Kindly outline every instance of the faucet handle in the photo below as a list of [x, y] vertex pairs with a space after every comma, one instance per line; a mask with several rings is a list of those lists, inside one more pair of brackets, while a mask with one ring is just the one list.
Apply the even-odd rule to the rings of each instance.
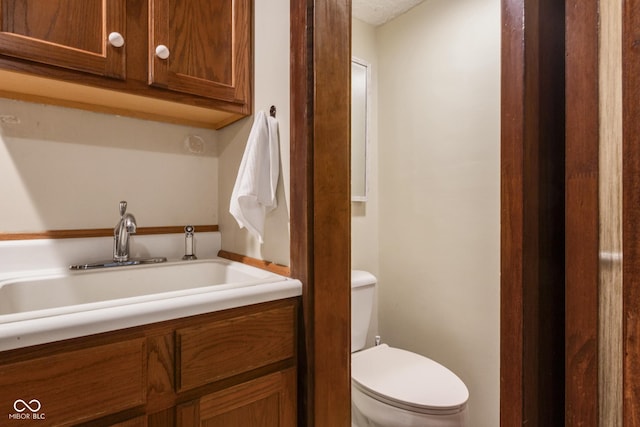
[[125, 201], [120, 201], [119, 206], [119, 212], [121, 217], [124, 217], [125, 214], [127, 209], [127, 202]]
[[185, 235], [185, 254], [182, 259], [185, 260], [196, 260], [197, 258], [194, 252], [194, 235], [195, 229], [192, 225], [188, 225], [184, 227]]

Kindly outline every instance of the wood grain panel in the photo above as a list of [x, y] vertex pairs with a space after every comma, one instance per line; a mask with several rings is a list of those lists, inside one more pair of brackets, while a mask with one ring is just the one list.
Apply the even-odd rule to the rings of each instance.
[[[215, 81], [230, 86], [234, 84], [233, 74], [234, 44], [235, 38], [228, 35], [233, 35], [234, 27], [234, 0], [221, 0], [214, 2], [188, 2], [181, 4], [174, 2], [170, 7], [170, 18], [171, 34], [176, 35], [172, 39], [175, 56], [174, 67], [176, 73], [192, 76], [202, 79]], [[215, 53], [215, 58], [210, 57]]]
[[176, 398], [176, 394], [174, 389], [176, 374], [175, 370], [176, 366], [175, 362], [176, 358], [175, 353], [175, 341], [173, 333], [165, 333], [167, 334], [149, 336], [147, 339], [147, 395], [148, 401], [147, 408], [147, 412], [154, 412], [173, 405]]
[[176, 419], [176, 409], [174, 406], [163, 411], [161, 411], [151, 414], [147, 418], [147, 423], [148, 427], [174, 427], [178, 425]]
[[[200, 425], [204, 427], [248, 426], [276, 426], [280, 425], [279, 416], [279, 399], [277, 394], [270, 394], [259, 399], [236, 406], [232, 409], [206, 416], [201, 413], [201, 420]], [[202, 410], [208, 410], [211, 408], [201, 406]]]
[[502, 52], [501, 107], [501, 308], [500, 391], [500, 417], [502, 426], [521, 425], [523, 418], [523, 298], [521, 286], [523, 279], [523, 175], [524, 155], [522, 142], [524, 125], [524, 46], [523, 21], [524, 3], [520, 1], [502, 1]]
[[[114, 232], [112, 228], [105, 228], [103, 229], [87, 229], [65, 230], [51, 230], [42, 232], [26, 233], [0, 233], [0, 241], [19, 240], [48, 239], [78, 238], [99, 237], [112, 237]], [[169, 226], [165, 227], [138, 227], [136, 234], [141, 235], [172, 234], [177, 233], [184, 233], [184, 226]], [[195, 225], [196, 232], [214, 232], [219, 231], [218, 225]]]
[[[193, 94], [228, 101], [241, 105], [246, 113], [250, 113], [252, 86], [251, 71], [252, 57], [252, 4], [250, 0], [221, 0], [214, 2], [170, 2], [166, 0], [151, 0], [150, 7], [153, 22], [149, 38], [150, 84], [175, 91]], [[169, 58], [165, 60], [158, 58], [154, 53], [155, 47], [162, 44], [167, 46], [171, 52]]]
[[599, 195], [600, 225], [599, 236], [600, 260], [599, 333], [598, 337], [599, 367], [599, 426], [616, 427], [623, 427], [623, 361], [622, 268], [622, 105], [621, 71], [622, 59], [621, 51], [622, 21], [621, 2], [600, 2], [600, 51], [599, 55], [600, 71], [600, 106]]
[[295, 368], [275, 373], [202, 397], [199, 403], [199, 411], [200, 425], [206, 427], [249, 426], [265, 426], [296, 427], [295, 385], [296, 377]]
[[231, 252], [223, 250], [220, 250], [217, 255], [220, 257], [234, 261], [240, 262], [249, 265], [278, 274], [286, 277], [290, 277], [290, 270], [288, 266], [273, 263], [268, 261], [262, 260]]
[[640, 1], [636, 0], [623, 1], [622, 63], [623, 107], [623, 208], [623, 338], [624, 349], [623, 372], [624, 381], [623, 386], [623, 418], [625, 427], [640, 427], [640, 214], [640, 105], [640, 95]]
[[[2, 30], [11, 33], [97, 54], [102, 54], [104, 43], [104, 36], [103, 23], [104, 17], [103, 4], [102, 0], [60, 0], [44, 2], [37, 2], [22, 0], [2, 0]], [[74, 31], [69, 31], [69, 22], [80, 24]]]
[[183, 391], [200, 386], [283, 360], [295, 357], [296, 340], [295, 326], [296, 316], [294, 304], [269, 310], [218, 321], [201, 326], [178, 329], [176, 333], [177, 347], [177, 391]]
[[138, 417], [130, 420], [117, 423], [110, 426], [108, 427], [147, 427], [147, 417], [143, 416], [144, 417]]
[[126, 39], [126, 0], [113, 0], [108, 2], [73, 0], [53, 0], [42, 3], [23, 0], [3, 0], [2, 5], [2, 31], [0, 31], [0, 54], [51, 65], [121, 79], [126, 78], [125, 47], [116, 48], [105, 42], [108, 33], [118, 32]]
[[566, 96], [566, 263], [568, 267], [566, 273], [566, 412], [565, 426], [598, 426], [598, 343], [599, 267], [599, 106], [599, 74], [598, 45], [599, 14], [597, 1], [567, 0], [566, 5], [567, 17]]
[[176, 427], [196, 427], [200, 426], [199, 409], [199, 400], [195, 400], [184, 404], [179, 405], [176, 409]]
[[144, 404], [146, 398], [145, 387], [144, 338], [116, 343], [16, 362], [0, 366], [0, 405], [4, 408], [12, 408], [17, 399], [25, 400], [38, 399], [42, 406], [41, 411], [46, 414], [46, 419], [60, 426], [65, 426], [130, 408]]

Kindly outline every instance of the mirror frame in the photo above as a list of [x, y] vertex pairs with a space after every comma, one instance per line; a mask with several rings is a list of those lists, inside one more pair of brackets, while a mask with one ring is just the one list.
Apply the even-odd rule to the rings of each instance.
[[[365, 202], [368, 200], [369, 188], [369, 179], [370, 173], [369, 166], [369, 162], [371, 118], [371, 64], [363, 60], [356, 57], [352, 57], [351, 65], [352, 69], [354, 65], [363, 67], [365, 71], [364, 106], [364, 140], [361, 148], [359, 143], [354, 147], [354, 129], [363, 127], [361, 123], [354, 123], [353, 107], [354, 89], [354, 79], [351, 80], [351, 100], [352, 104], [351, 125], [352, 129], [351, 134], [351, 202]], [[353, 173], [353, 162], [354, 156], [363, 156], [363, 175], [362, 179]], [[363, 194], [358, 194], [354, 190], [354, 178], [358, 178], [359, 182], [364, 181], [363, 190]]]

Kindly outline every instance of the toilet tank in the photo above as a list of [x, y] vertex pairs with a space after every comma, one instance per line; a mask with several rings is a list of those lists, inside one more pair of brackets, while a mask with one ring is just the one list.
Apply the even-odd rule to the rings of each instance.
[[369, 272], [357, 270], [352, 270], [351, 277], [351, 352], [363, 349], [365, 346], [373, 308], [375, 291], [376, 277]]

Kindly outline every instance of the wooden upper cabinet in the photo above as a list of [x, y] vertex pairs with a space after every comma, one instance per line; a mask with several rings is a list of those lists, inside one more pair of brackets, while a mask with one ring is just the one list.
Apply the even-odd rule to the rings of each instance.
[[[126, 42], [126, 0], [0, 0], [0, 54], [31, 61], [118, 79], [125, 79], [126, 75], [125, 59]], [[113, 47], [108, 40], [110, 33], [119, 33], [125, 42], [121, 47]]]
[[252, 6], [251, 0], [194, 0], [188, 1], [166, 0], [149, 0], [150, 14], [149, 63], [149, 83], [154, 86], [161, 87], [174, 91], [198, 95], [240, 104], [247, 104], [250, 96], [251, 32], [246, 30], [252, 26], [251, 12]]
[[[253, 0], [0, 0], [0, 96], [56, 104], [130, 116], [219, 129], [252, 113], [252, 74]], [[110, 41], [110, 35], [121, 35], [122, 46]], [[158, 55], [155, 50], [160, 44], [166, 48]]]

